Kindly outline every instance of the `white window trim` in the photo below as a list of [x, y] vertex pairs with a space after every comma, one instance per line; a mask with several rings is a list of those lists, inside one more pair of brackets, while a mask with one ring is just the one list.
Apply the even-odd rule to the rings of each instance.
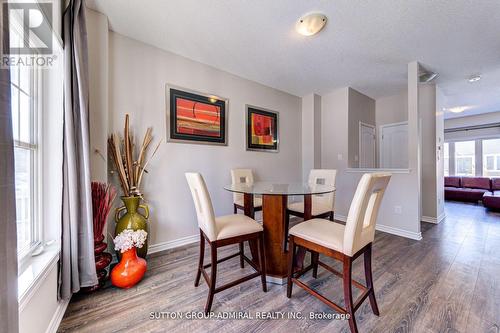
[[489, 169], [486, 162], [485, 164], [483, 161], [483, 165], [484, 163], [485, 165], [484, 169], [488, 171], [495, 172], [499, 172], [500, 170], [500, 163], [498, 163], [498, 158], [500, 158], [500, 154], [486, 154], [484, 155], [483, 155], [485, 159], [488, 157], [493, 157], [494, 169]]
[[30, 82], [32, 93], [31, 97], [33, 101], [31, 105], [33, 114], [33, 127], [32, 134], [34, 139], [32, 144], [16, 141], [15, 146], [29, 149], [33, 151], [33, 160], [32, 169], [34, 173], [33, 177], [32, 192], [33, 195], [32, 210], [33, 208], [31, 226], [32, 241], [28, 248], [18, 254], [18, 269], [19, 275], [23, 273], [25, 269], [29, 266], [33, 253], [43, 244], [43, 240], [42, 199], [42, 177], [43, 173], [42, 166], [42, 126], [40, 111], [42, 108], [42, 95], [41, 91], [42, 73], [40, 69], [36, 67], [33, 70], [32, 82]]

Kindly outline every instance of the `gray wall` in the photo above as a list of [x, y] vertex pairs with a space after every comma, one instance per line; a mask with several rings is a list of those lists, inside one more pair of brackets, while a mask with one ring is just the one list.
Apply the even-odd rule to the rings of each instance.
[[302, 97], [302, 157], [303, 181], [307, 181], [310, 170], [321, 167], [321, 96], [314, 94], [310, 94]]
[[[350, 88], [346, 87], [323, 95], [321, 99], [321, 117], [322, 121], [321, 132], [322, 136], [321, 161], [321, 168], [337, 169], [336, 198], [336, 208], [335, 215], [337, 219], [345, 220], [356, 188], [359, 181], [365, 171], [350, 168], [348, 164], [349, 142], [352, 137], [349, 130], [350, 105]], [[381, 206], [377, 223], [377, 229], [398, 235], [415, 239], [421, 239], [419, 214], [420, 204], [418, 190], [418, 176], [417, 159], [418, 147], [415, 141], [411, 143], [412, 163], [409, 170], [397, 171], [387, 171], [393, 173], [390, 183]], [[415, 120], [418, 110], [416, 85], [417, 79], [416, 63], [414, 63], [409, 81], [412, 85], [413, 98], [411, 104]], [[415, 133], [417, 127], [416, 120], [412, 123]], [[399, 214], [395, 212], [398, 207]]]
[[[254, 168], [257, 180], [270, 180], [286, 182], [298, 181], [302, 178], [301, 151], [301, 99], [297, 97], [207, 66], [128, 38], [110, 31], [109, 36], [109, 83], [109, 126], [112, 131], [122, 131], [125, 113], [130, 113], [131, 126], [136, 136], [142, 136], [148, 126], [153, 126], [156, 140], [166, 136], [165, 87], [167, 83], [224, 97], [229, 99], [228, 122], [228, 146], [220, 146], [174, 143], [164, 143], [151, 163], [143, 184], [144, 195], [151, 209], [151, 245], [160, 246], [166, 242], [197, 234], [197, 224], [193, 202], [184, 175], [187, 171], [197, 171], [203, 174], [210, 192], [216, 214], [221, 215], [232, 213], [232, 195], [222, 188], [230, 182], [230, 169], [241, 167]], [[245, 150], [245, 107], [246, 103], [280, 112], [279, 122], [280, 140], [279, 153], [249, 152]]]
[[438, 218], [437, 211], [437, 206], [438, 202], [437, 193], [437, 168], [436, 141], [437, 137], [436, 126], [436, 86], [433, 84], [419, 84], [419, 108], [422, 130], [422, 190], [425, 195], [422, 196], [422, 216], [434, 219]]
[[361, 122], [375, 126], [375, 100], [349, 87], [348, 90], [348, 118], [349, 138], [348, 147], [349, 145], [348, 162], [349, 167], [354, 168], [359, 167], [359, 123]]

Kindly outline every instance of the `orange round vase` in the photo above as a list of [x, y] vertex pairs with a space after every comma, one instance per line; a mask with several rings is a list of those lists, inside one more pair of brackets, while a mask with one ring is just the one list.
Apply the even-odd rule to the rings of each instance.
[[137, 252], [135, 247], [130, 249], [123, 253], [122, 252], [121, 261], [112, 269], [111, 276], [111, 281], [114, 286], [121, 288], [129, 288], [137, 284], [143, 277], [147, 269], [147, 265], [146, 260], [137, 256]]

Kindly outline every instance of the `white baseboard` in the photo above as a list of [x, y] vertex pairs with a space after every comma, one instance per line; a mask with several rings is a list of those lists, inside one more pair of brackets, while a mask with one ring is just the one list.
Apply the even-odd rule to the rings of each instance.
[[[378, 224], [376, 226], [376, 230], [384, 232], [403, 237], [415, 240], [421, 240], [422, 238], [421, 232], [412, 232], [402, 229], [384, 225]], [[335, 213], [335, 219], [340, 221], [345, 222], [347, 221], [347, 217], [339, 214]]]
[[422, 240], [422, 237], [421, 232], [413, 232], [402, 229], [384, 225], [377, 224], [376, 226], [376, 230], [384, 232], [403, 237], [415, 240]]
[[437, 224], [438, 219], [435, 217], [425, 216], [421, 216], [421, 221], [423, 222]]
[[57, 309], [52, 318], [46, 331], [46, 333], [56, 333], [58, 329], [66, 310], [69, 304], [70, 300], [66, 300], [62, 300], [60, 301]]
[[436, 218], [437, 217], [422, 216], [421, 219], [422, 222], [437, 224], [444, 220], [446, 216], [444, 212], [441, 215]]
[[195, 234], [197, 235], [188, 236], [173, 240], [150, 245], [148, 249], [148, 253], [150, 254], [166, 250], [171, 249], [190, 244], [194, 243], [199, 241], [199, 234]]

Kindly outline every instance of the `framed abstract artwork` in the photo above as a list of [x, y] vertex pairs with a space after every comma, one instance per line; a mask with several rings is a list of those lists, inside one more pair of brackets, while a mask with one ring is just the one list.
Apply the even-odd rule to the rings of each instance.
[[279, 116], [278, 112], [273, 111], [249, 105], [246, 105], [246, 138], [247, 150], [273, 152], [278, 152], [279, 142], [278, 120]]
[[196, 143], [202, 144], [227, 145], [227, 122], [228, 100], [214, 95], [200, 93], [181, 88], [171, 86], [167, 86], [167, 132], [168, 141], [173, 142]]

